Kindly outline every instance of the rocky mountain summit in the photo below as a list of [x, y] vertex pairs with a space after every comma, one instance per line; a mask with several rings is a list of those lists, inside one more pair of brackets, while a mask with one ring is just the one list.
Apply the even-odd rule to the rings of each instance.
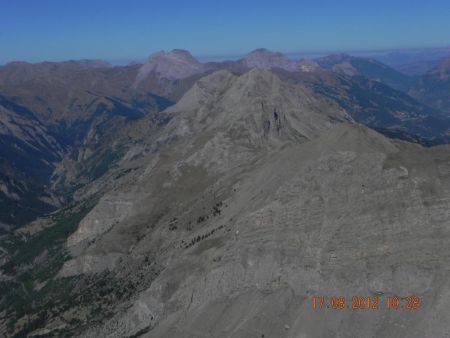
[[206, 71], [206, 67], [193, 57], [187, 50], [176, 49], [169, 52], [161, 51], [151, 55], [146, 63], [140, 67], [139, 71], [136, 78], [136, 83], [139, 83], [149, 76], [153, 72], [157, 78], [163, 78], [171, 80], [183, 79]]
[[[78, 229], [69, 239], [69, 247], [90, 243], [95, 239], [95, 246], [101, 242], [98, 237], [105, 233], [112, 235], [121, 226], [120, 222], [130, 223], [124, 216], [156, 211], [145, 208], [147, 198], [153, 200], [154, 208], [170, 208], [171, 202], [156, 203], [152, 191], [154, 184], [170, 187], [174, 185], [170, 180], [183, 180], [182, 171], [190, 177], [190, 169], [195, 174], [199, 170], [212, 180], [218, 180], [220, 175], [230, 174], [241, 167], [253, 162], [268, 152], [275, 151], [288, 145], [301, 143], [314, 138], [337, 122], [352, 121], [351, 117], [330, 101], [324, 101], [305, 88], [284, 83], [274, 74], [266, 70], [255, 69], [241, 76], [236, 76], [227, 71], [216, 72], [198, 81], [183, 97], [177, 104], [163, 112], [173, 117], [158, 137], [152, 141], [146, 141], [150, 144], [175, 144], [164, 148], [164, 153], [177, 154], [177, 162], [175, 167], [169, 169], [170, 174], [164, 183], [161, 178], [154, 182], [151, 174], [147, 185], [145, 175], [136, 190], [120, 193], [115, 188], [112, 196], [106, 195], [92, 211], [92, 217], [88, 216]], [[61, 274], [66, 275], [77, 273], [70, 268], [81, 266], [82, 271], [88, 268], [83, 266], [84, 257], [77, 258], [77, 263], [69, 261]], [[158, 162], [152, 157], [149, 166], [158, 173]], [[129, 150], [139, 159], [140, 167], [143, 161], [133, 148]], [[117, 204], [120, 210], [111, 213], [110, 208]], [[106, 209], [111, 217], [107, 221], [103, 213]], [[133, 174], [134, 181], [139, 171], [134, 169]], [[90, 263], [89, 269], [97, 270], [96, 266]], [[140, 215], [143, 219], [154, 217]], [[127, 181], [127, 174], [120, 179]], [[128, 162], [126, 166], [133, 166], [133, 162]], [[123, 183], [127, 190], [131, 185]], [[87, 252], [91, 252], [94, 248], [90, 247]], [[164, 190], [160, 190], [159, 194], [163, 194]]]
[[226, 69], [236, 73], [243, 73], [251, 69], [277, 69], [292, 72], [311, 72], [320, 70], [321, 68], [318, 63], [313, 60], [308, 60], [304, 59], [300, 60], [292, 60], [285, 55], [279, 52], [275, 52], [262, 48], [253, 51], [247, 54], [241, 59], [234, 61], [226, 61], [218, 63], [212, 63], [206, 64], [213, 69]]
[[280, 68], [289, 71], [298, 71], [299, 69], [297, 62], [291, 60], [282, 53], [272, 52], [266, 49], [256, 49], [245, 56], [241, 61], [244, 66], [248, 68], [258, 68], [263, 69]]

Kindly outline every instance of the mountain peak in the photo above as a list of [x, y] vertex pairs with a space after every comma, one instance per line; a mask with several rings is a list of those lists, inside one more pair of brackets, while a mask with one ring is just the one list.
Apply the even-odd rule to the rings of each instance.
[[147, 62], [151, 62], [155, 60], [164, 59], [173, 59], [187, 61], [187, 62], [200, 63], [193, 56], [189, 51], [182, 49], [174, 49], [172, 50], [167, 52], [163, 50], [154, 53], [150, 55]]
[[241, 61], [245, 67], [250, 68], [258, 68], [265, 69], [280, 68], [289, 71], [295, 71], [299, 68], [296, 62], [290, 59], [282, 53], [278, 52], [273, 52], [263, 48], [259, 48], [251, 52], [244, 57]]
[[254, 145], [269, 144], [273, 145], [288, 142], [295, 142], [316, 137], [323, 130], [340, 121], [351, 121], [347, 113], [327, 100], [315, 96], [311, 91], [304, 87], [284, 82], [270, 70], [254, 68], [239, 76], [223, 70], [208, 75], [197, 81], [195, 85], [189, 90], [177, 104], [167, 109], [166, 113], [176, 116], [168, 130], [168, 138], [177, 135], [181, 136], [187, 133], [196, 134], [221, 130], [226, 134], [232, 132], [234, 142], [245, 145], [249, 142]]
[[276, 54], [282, 54], [278, 52], [273, 52], [265, 48], [258, 48], [248, 53], [248, 55], [255, 54], [261, 54], [265, 53]]
[[165, 78], [171, 80], [182, 79], [205, 71], [205, 66], [192, 56], [190, 52], [180, 49], [175, 49], [169, 52], [163, 51], [163, 50], [152, 54], [144, 65], [140, 69], [136, 79], [136, 84], [142, 81], [146, 78], [153, 72], [154, 72], [157, 78]]

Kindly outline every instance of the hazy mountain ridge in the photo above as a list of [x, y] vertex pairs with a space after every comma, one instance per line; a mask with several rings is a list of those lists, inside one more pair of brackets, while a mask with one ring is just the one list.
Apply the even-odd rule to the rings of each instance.
[[395, 51], [381, 55], [374, 56], [377, 60], [394, 68], [410, 76], [421, 76], [436, 66], [441, 60], [450, 57], [450, 47], [444, 47], [442, 48], [433, 48], [414, 50]]
[[23, 62], [12, 62], [5, 65], [0, 68], [0, 85], [17, 85], [29, 82], [34, 82], [38, 81], [45, 82], [49, 80], [49, 77], [58, 77], [62, 80], [63, 77], [69, 75], [74, 72], [78, 72], [86, 70], [90, 70], [112, 67], [109, 63], [99, 60], [75, 60], [70, 61], [33, 63]]
[[342, 74], [353, 76], [363, 76], [369, 79], [378, 81], [386, 84], [397, 90], [407, 91], [410, 86], [413, 82], [411, 78], [378, 61], [371, 59], [350, 56], [345, 54], [336, 54], [317, 59], [316, 58], [317, 63], [324, 68]]
[[300, 60], [294, 60], [290, 59], [284, 54], [277, 52], [273, 52], [264, 48], [260, 48], [252, 51], [240, 59], [234, 61], [212, 62], [205, 64], [214, 70], [225, 69], [237, 73], [243, 73], [253, 68], [266, 69], [280, 69], [291, 72], [310, 72], [318, 70], [321, 67], [313, 60], [308, 60], [304, 59]]
[[333, 100], [344, 109], [358, 122], [381, 131], [386, 131], [389, 136], [397, 135], [402, 138], [419, 141], [424, 144], [439, 144], [448, 142], [450, 126], [449, 121], [443, 117], [439, 111], [422, 104], [401, 91], [397, 91], [378, 81], [371, 81], [359, 76], [350, 76], [326, 72], [316, 72], [302, 75], [288, 72], [279, 72], [283, 79], [297, 83], [302, 83], [318, 94]]
[[450, 58], [448, 58], [443, 60], [435, 67], [419, 78], [418, 82], [415, 85], [410, 91], [410, 95], [420, 100], [441, 111], [444, 117], [448, 118], [450, 115]]

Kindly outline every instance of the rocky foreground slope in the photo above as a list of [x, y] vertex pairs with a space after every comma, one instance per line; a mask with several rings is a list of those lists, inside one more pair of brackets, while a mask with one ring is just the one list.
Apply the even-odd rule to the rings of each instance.
[[[1, 291], [0, 333], [7, 336], [152, 337], [396, 337], [445, 337], [450, 330], [446, 305], [449, 300], [448, 269], [450, 254], [450, 146], [424, 148], [419, 145], [390, 139], [354, 121], [351, 115], [332, 99], [316, 94], [307, 85], [282, 80], [271, 71], [255, 69], [242, 75], [219, 71], [201, 79], [174, 105], [162, 113], [169, 121], [165, 127], [150, 133], [143, 132], [151, 117], [140, 119], [141, 132], [129, 133], [124, 156], [100, 178], [87, 185], [78, 195], [78, 203], [22, 230], [20, 235], [0, 238]], [[387, 309], [383, 302], [378, 310], [312, 309], [311, 296], [346, 296], [349, 304], [352, 296], [418, 296], [422, 306], [417, 310]]]
[[[364, 335], [379, 337], [443, 337], [448, 334], [447, 317], [445, 307], [448, 297], [447, 269], [449, 257], [449, 148], [426, 150], [409, 144], [395, 143], [368, 129], [357, 125], [339, 125], [315, 141], [287, 149], [277, 154], [239, 183], [234, 195], [225, 199], [225, 208], [218, 219], [198, 233], [201, 239], [183, 252], [170, 257], [168, 266], [145, 292], [141, 293], [131, 308], [111, 320], [95, 334], [109, 336], [131, 335], [136, 329], [149, 330], [144, 337], [354, 337]], [[389, 295], [420, 296], [422, 307], [418, 310], [390, 310], [382, 307], [378, 310], [313, 310], [310, 297], [319, 295], [351, 297], [357, 295], [385, 297]], [[210, 234], [219, 224], [225, 226], [203, 239], [204, 234]]]
[[[444, 337], [447, 332], [445, 304], [448, 299], [447, 272], [450, 216], [449, 212], [450, 174], [449, 147], [424, 149], [420, 146], [392, 141], [362, 126], [343, 124], [333, 128], [314, 141], [292, 146], [272, 154], [234, 177], [229, 175], [196, 192], [197, 197], [186, 198], [186, 188], [192, 189], [187, 168], [181, 172], [177, 187], [185, 202], [193, 199], [193, 206], [169, 205], [169, 213], [142, 235], [142, 239], [135, 241], [114, 268], [120, 271], [130, 264], [130, 256], [135, 260], [158, 257], [164, 268], [147, 289], [139, 293], [130, 306], [96, 329], [87, 331], [84, 336], [204, 337], [353, 337], [362, 334], [379, 337], [422, 336]], [[418, 295], [423, 305], [419, 310], [322, 310], [312, 310], [311, 298], [315, 295], [342, 295], [350, 299], [353, 295], [380, 296], [397, 295], [401, 296]], [[123, 243], [128, 236], [125, 227], [118, 226], [91, 247], [91, 259], [116, 243]], [[97, 256], [97, 261], [111, 262]]]

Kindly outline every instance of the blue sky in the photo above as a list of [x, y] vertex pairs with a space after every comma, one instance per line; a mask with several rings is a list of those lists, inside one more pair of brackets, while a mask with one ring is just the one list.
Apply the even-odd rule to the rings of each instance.
[[307, 52], [365, 50], [444, 46], [450, 45], [450, 1], [438, 0], [419, 1], [411, 0], [332, 0], [296, 0], [251, 1], [239, 0], [107, 0], [0, 0], [0, 62], [19, 60], [33, 61], [96, 58], [112, 60], [144, 58], [154, 51], [165, 49], [182, 48], [190, 50], [195, 56], [241, 54], [259, 47], [263, 47], [284, 52]]

